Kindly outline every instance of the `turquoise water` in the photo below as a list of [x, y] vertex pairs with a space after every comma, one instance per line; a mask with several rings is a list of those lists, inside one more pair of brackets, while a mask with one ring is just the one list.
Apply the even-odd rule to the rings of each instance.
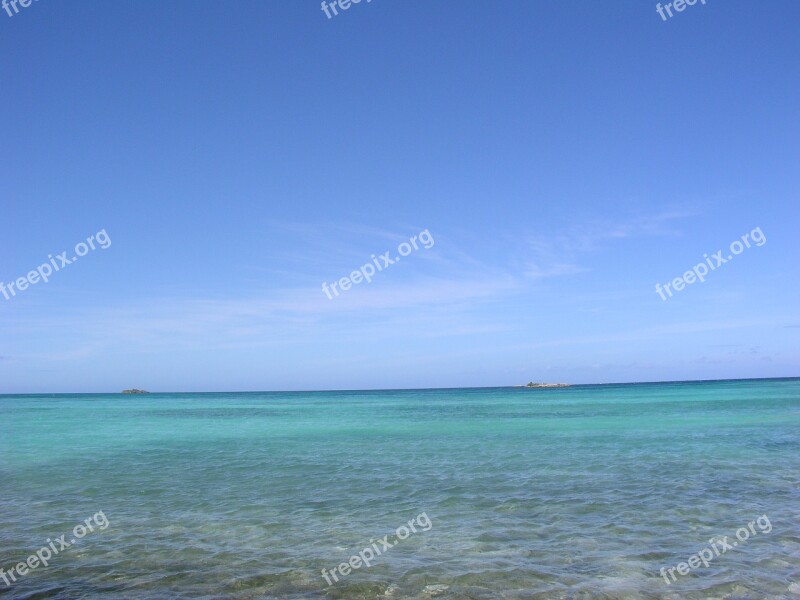
[[[7, 586], [0, 579], [0, 598], [698, 598], [800, 598], [800, 379], [687, 383], [583, 386], [561, 389], [470, 389], [370, 392], [0, 396], [0, 564], [6, 571], [64, 533], [71, 540], [74, 527], [101, 511], [109, 522]], [[747, 541], [668, 585], [660, 573], [707, 547], [712, 536], [729, 536], [766, 514], [772, 531], [755, 528]], [[328, 585], [322, 575], [387, 534], [397, 542], [372, 562]], [[424, 512], [432, 525], [397, 541], [395, 530]]]

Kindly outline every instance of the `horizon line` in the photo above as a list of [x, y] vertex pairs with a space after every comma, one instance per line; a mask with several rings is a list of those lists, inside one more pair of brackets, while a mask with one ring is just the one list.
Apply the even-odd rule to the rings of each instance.
[[668, 384], [673, 383], [699, 383], [749, 381], [784, 380], [800, 379], [800, 376], [780, 376], [773, 377], [735, 378], [678, 380], [618, 382], [568, 384], [564, 387], [537, 387], [527, 388], [525, 384], [488, 386], [448, 387], [413, 388], [382, 388], [348, 389], [285, 390], [250, 390], [206, 391], [201, 392], [191, 391], [162, 391], [154, 392], [148, 391], [144, 394], [125, 394], [121, 391], [113, 392], [35, 392], [13, 393], [0, 393], [0, 397], [9, 396], [48, 395], [122, 395], [129, 396], [171, 394], [211, 394], [304, 393], [351, 392], [392, 392], [415, 391], [458, 390], [504, 389], [541, 389], [554, 390], [578, 387], [624, 385]]

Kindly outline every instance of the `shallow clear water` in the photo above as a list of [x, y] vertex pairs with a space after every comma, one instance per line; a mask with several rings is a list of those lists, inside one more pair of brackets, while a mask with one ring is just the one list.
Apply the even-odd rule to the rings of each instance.
[[[370, 392], [0, 396], [0, 564], [6, 571], [62, 534], [72, 540], [74, 527], [101, 510], [111, 524], [86, 536], [8, 586], [0, 579], [1, 598], [800, 598], [800, 379], [723, 382], [585, 386], [562, 389], [471, 389]], [[729, 536], [766, 514], [772, 531], [759, 529], [737, 547], [667, 584], [659, 569], [674, 567], [708, 546], [712, 536]], [[388, 533], [397, 545], [329, 586], [322, 575]], [[394, 531], [424, 511], [432, 526], [397, 542]]]

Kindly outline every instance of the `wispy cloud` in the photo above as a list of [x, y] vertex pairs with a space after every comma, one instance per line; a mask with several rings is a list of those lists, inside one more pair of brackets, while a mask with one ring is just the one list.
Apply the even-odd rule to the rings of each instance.
[[529, 235], [525, 239], [526, 250], [528, 258], [524, 263], [522, 271], [526, 277], [537, 279], [574, 275], [589, 270], [579, 264], [582, 257], [588, 254], [597, 252], [605, 248], [608, 244], [634, 237], [679, 236], [681, 231], [675, 226], [677, 222], [691, 215], [687, 212], [672, 211], [648, 216], [639, 216], [621, 220], [601, 219], [570, 227], [566, 230], [544, 234]]
[[[380, 336], [400, 335], [409, 331], [434, 331], [438, 337], [508, 331], [510, 320], [503, 309], [505, 301], [522, 295], [550, 278], [574, 276], [586, 270], [576, 260], [591, 250], [597, 250], [607, 241], [647, 235], [675, 235], [671, 223], [682, 216], [674, 212], [648, 218], [641, 217], [606, 226], [595, 223], [551, 235], [549, 239], [539, 236], [522, 241], [528, 252], [520, 268], [519, 259], [487, 263], [476, 257], [485, 251], [493, 251], [493, 258], [510, 250], [489, 239], [465, 250], [452, 240], [431, 230], [437, 244], [431, 249], [420, 253], [369, 284], [362, 284], [330, 301], [316, 282], [336, 279], [341, 269], [355, 269], [371, 255], [406, 239], [417, 230], [399, 232], [350, 224], [338, 224], [322, 238], [314, 227], [292, 223], [282, 226], [301, 237], [300, 243], [292, 245], [296, 280], [314, 284], [245, 292], [228, 292], [228, 297], [173, 296], [97, 308], [80, 307], [56, 316], [14, 319], [15, 334], [65, 342], [63, 350], [26, 356], [46, 360], [69, 360], [85, 358], [108, 347], [129, 347], [144, 351], [151, 348], [240, 347], [311, 343], [322, 336]], [[83, 343], [75, 349], [65, 341], [78, 338]]]
[[671, 211], [645, 216], [639, 216], [621, 220], [602, 219], [571, 228], [568, 233], [559, 237], [566, 250], [587, 252], [595, 250], [607, 241], [638, 237], [646, 237], [681, 236], [681, 231], [676, 227], [676, 223], [693, 215], [693, 213], [684, 211]]

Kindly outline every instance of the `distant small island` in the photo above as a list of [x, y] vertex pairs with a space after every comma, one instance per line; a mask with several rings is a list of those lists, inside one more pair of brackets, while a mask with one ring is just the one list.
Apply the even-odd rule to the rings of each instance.
[[570, 387], [570, 384], [562, 383], [546, 383], [534, 382], [530, 382], [523, 386], [518, 386], [516, 387], [535, 388], [553, 388]]
[[145, 391], [147, 390], [134, 389], [127, 389], [129, 390], [124, 390], [120, 393], [125, 394], [148, 394], [151, 392]]

